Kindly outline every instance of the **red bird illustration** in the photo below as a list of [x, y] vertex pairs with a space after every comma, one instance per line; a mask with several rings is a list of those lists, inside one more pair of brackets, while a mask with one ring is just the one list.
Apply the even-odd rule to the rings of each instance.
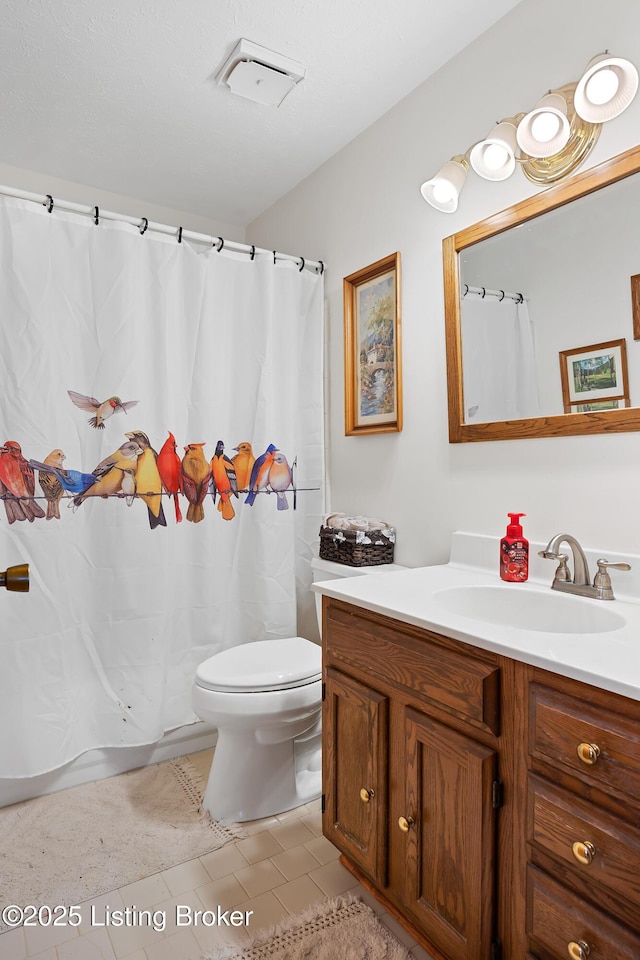
[[186, 520], [196, 523], [204, 519], [204, 510], [203, 503], [206, 495], [211, 474], [210, 465], [205, 459], [203, 449], [206, 443], [191, 443], [184, 447], [185, 455], [182, 461], [183, 491], [189, 502]]
[[216, 491], [221, 496], [218, 505], [218, 509], [222, 514], [223, 519], [230, 520], [236, 515], [230, 499], [230, 493], [238, 497], [238, 483], [233, 463], [224, 453], [224, 443], [218, 440], [214, 456], [211, 462], [211, 491], [215, 502]]
[[0, 449], [0, 495], [4, 501], [7, 518], [10, 524], [16, 521], [27, 520], [32, 523], [35, 518], [45, 518], [45, 513], [34, 498], [35, 492], [35, 476], [34, 471], [22, 454], [20, 445], [14, 441], [6, 441]]
[[177, 446], [174, 435], [170, 432], [158, 455], [157, 466], [163, 486], [167, 494], [174, 496], [174, 503], [176, 524], [183, 521], [178, 494], [183, 492], [183, 480], [182, 463], [177, 452]]

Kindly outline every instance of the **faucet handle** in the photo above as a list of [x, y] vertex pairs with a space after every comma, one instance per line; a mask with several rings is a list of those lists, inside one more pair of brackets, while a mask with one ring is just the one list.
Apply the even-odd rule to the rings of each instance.
[[559, 582], [571, 582], [571, 576], [567, 565], [568, 561], [568, 555], [564, 554], [559, 554], [546, 550], [541, 550], [538, 555], [542, 558], [557, 560], [559, 564], [554, 575], [553, 583]]
[[597, 561], [598, 571], [595, 576], [593, 586], [599, 590], [601, 599], [614, 599], [608, 568], [625, 571], [629, 571], [631, 568], [630, 564], [623, 562], [609, 562], [608, 560], [600, 559]]

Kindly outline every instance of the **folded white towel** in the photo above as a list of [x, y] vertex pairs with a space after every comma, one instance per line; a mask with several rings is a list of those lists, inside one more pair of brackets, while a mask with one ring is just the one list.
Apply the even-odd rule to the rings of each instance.
[[324, 522], [325, 526], [340, 530], [354, 530], [361, 531], [384, 530], [390, 528], [390, 525], [385, 521], [374, 518], [369, 518], [361, 516], [348, 517], [343, 513], [334, 513], [327, 516]]

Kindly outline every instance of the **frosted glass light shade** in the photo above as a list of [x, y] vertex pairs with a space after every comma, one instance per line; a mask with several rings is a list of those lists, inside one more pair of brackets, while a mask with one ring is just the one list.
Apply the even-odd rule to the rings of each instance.
[[469, 158], [472, 167], [477, 174], [485, 179], [495, 181], [504, 180], [511, 176], [515, 169], [516, 135], [516, 125], [508, 121], [503, 121], [496, 125], [487, 138], [474, 146], [471, 151]]
[[627, 60], [610, 56], [605, 53], [594, 57], [589, 63], [575, 90], [574, 97], [574, 106], [577, 114], [587, 122], [602, 123], [619, 116], [630, 104], [636, 95], [639, 80], [637, 68]]
[[559, 152], [568, 142], [570, 135], [570, 125], [567, 115], [567, 104], [564, 98], [560, 94], [549, 93], [540, 100], [533, 109], [521, 121], [517, 129], [517, 142], [522, 151], [531, 157], [544, 158], [552, 156]]
[[435, 176], [422, 184], [420, 190], [424, 200], [436, 209], [442, 212], [451, 213], [457, 211], [459, 194], [465, 182], [468, 168], [466, 162], [452, 159], [445, 163]]

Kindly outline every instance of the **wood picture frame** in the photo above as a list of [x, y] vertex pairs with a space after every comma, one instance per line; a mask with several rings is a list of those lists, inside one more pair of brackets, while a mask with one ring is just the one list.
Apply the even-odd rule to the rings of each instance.
[[345, 399], [345, 436], [351, 436], [397, 432], [402, 431], [401, 323], [400, 300], [401, 270], [400, 252], [396, 252], [344, 278], [343, 283], [344, 313]]
[[[620, 406], [628, 406], [629, 396], [626, 345], [625, 339], [620, 339], [566, 350], [559, 353], [563, 404], [565, 413], [576, 412], [586, 412], [596, 409], [602, 409], [601, 404], [617, 401], [621, 401]], [[619, 408], [617, 404], [609, 408]]]
[[640, 273], [630, 277], [631, 287], [632, 312], [633, 324], [633, 336], [634, 340], [640, 340]]

